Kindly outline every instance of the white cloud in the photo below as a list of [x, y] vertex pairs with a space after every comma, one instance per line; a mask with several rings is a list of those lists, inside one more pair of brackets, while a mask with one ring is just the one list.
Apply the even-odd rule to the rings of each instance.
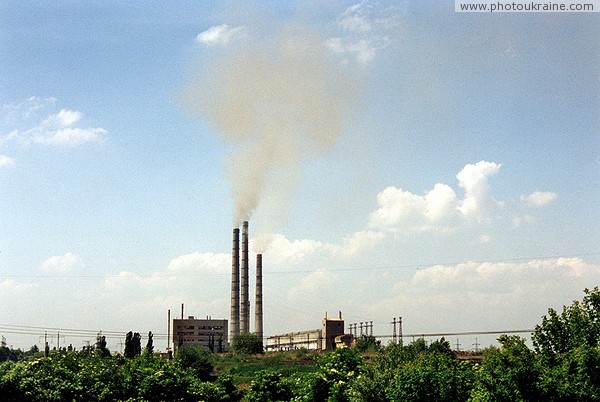
[[10, 296], [14, 297], [19, 296], [25, 295], [29, 292], [34, 290], [40, 286], [34, 283], [26, 282], [17, 282], [11, 279], [4, 279], [0, 284], [0, 288], [1, 292], [5, 297]]
[[[390, 33], [398, 24], [399, 19], [398, 10], [394, 7], [382, 8], [377, 4], [374, 5], [367, 1], [363, 1], [349, 7], [338, 17], [337, 24], [345, 35], [331, 38], [324, 43], [330, 50], [338, 55], [355, 57], [358, 62], [365, 65], [372, 61], [375, 57], [376, 53], [388, 46], [390, 42]], [[350, 62], [347, 58], [343, 62]]]
[[166, 268], [146, 275], [141, 275], [123, 270], [119, 274], [106, 277], [103, 282], [102, 296], [111, 296], [125, 289], [133, 293], [141, 290], [145, 292], [151, 288], [155, 295], [165, 297], [170, 294], [184, 293], [194, 289], [200, 283], [210, 282], [215, 283], [225, 283], [227, 276], [230, 272], [231, 264], [231, 258], [230, 254], [206, 252], [208, 253], [196, 252], [173, 258]]
[[227, 272], [231, 259], [230, 254], [218, 253], [202, 253], [196, 252], [189, 254], [180, 256], [171, 260], [167, 268], [168, 273], [178, 274], [189, 273], [209, 272], [213, 273], [218, 272]]
[[480, 221], [490, 219], [503, 205], [492, 198], [488, 182], [488, 178], [498, 172], [501, 165], [491, 162], [481, 161], [474, 164], [467, 164], [456, 176], [460, 185], [465, 191], [465, 196], [460, 204], [459, 209], [466, 218]]
[[526, 196], [522, 195], [520, 199], [523, 205], [530, 207], [534, 207], [538, 208], [547, 206], [551, 204], [557, 198], [557, 194], [552, 192], [536, 191]]
[[20, 103], [11, 103], [3, 104], [0, 109], [2, 113], [0, 119], [0, 123], [8, 125], [13, 124], [21, 120], [29, 118], [36, 115], [38, 111], [54, 104], [58, 100], [52, 97], [44, 98], [33, 96]]
[[326, 244], [315, 240], [301, 239], [291, 241], [281, 234], [277, 234], [272, 236], [271, 242], [265, 254], [273, 266], [280, 268], [292, 267], [303, 262], [308, 258], [312, 258], [316, 255], [321, 255], [331, 247]]
[[363, 251], [371, 249], [379, 244], [384, 240], [386, 236], [383, 232], [368, 230], [363, 230], [346, 237], [343, 241], [341, 245], [337, 245], [333, 250], [333, 255], [336, 256], [346, 258], [352, 258], [362, 253]]
[[428, 331], [433, 330], [432, 323], [438, 322], [437, 330], [459, 329], [477, 330], [532, 328], [549, 307], [559, 307], [582, 295], [582, 289], [596, 285], [600, 272], [600, 266], [588, 263], [578, 258], [557, 258], [555, 259], [533, 260], [521, 263], [505, 262], [469, 262], [452, 265], [438, 265], [416, 271], [410, 278], [396, 282], [393, 295], [373, 304], [370, 309], [379, 315], [386, 314], [392, 316], [397, 313], [397, 306], [402, 306], [405, 321], [412, 328], [418, 327], [420, 322], [427, 322]]
[[68, 127], [81, 120], [82, 116], [81, 112], [64, 109], [62, 109], [57, 114], [49, 116], [47, 119], [42, 122], [42, 126], [50, 128], [55, 128]]
[[14, 165], [15, 162], [14, 159], [6, 155], [0, 155], [0, 167]]
[[227, 46], [231, 42], [245, 36], [246, 30], [244, 26], [235, 27], [231, 27], [227, 24], [223, 24], [218, 26], [214, 26], [207, 30], [197, 35], [196, 40], [199, 42], [209, 46], [216, 45]]
[[455, 191], [449, 186], [438, 182], [431, 191], [429, 191], [425, 198], [426, 206], [425, 215], [432, 221], [437, 222], [451, 217], [456, 214], [457, 204], [457, 197]]
[[302, 299], [306, 297], [312, 297], [319, 294], [320, 292], [329, 287], [334, 283], [334, 277], [330, 272], [324, 269], [319, 269], [304, 276], [296, 286], [294, 286], [289, 290], [288, 295], [291, 299]]
[[405, 226], [409, 226], [415, 230], [421, 230], [424, 223], [424, 216], [427, 206], [425, 198], [396, 187], [388, 187], [377, 195], [377, 201], [380, 208], [370, 215], [370, 227], [375, 228], [387, 229], [391, 230], [400, 225]]
[[23, 145], [35, 144], [72, 147], [81, 145], [87, 143], [102, 142], [107, 134], [106, 130], [102, 128], [85, 128], [73, 127], [82, 119], [83, 113], [67, 109], [61, 109], [58, 113], [50, 115], [35, 127], [22, 129], [16, 129], [3, 136], [2, 142], [14, 141]]
[[370, 40], [363, 39], [352, 41], [340, 38], [331, 38], [326, 41], [325, 45], [333, 52], [340, 55], [346, 55], [344, 54], [353, 55], [362, 64], [367, 64], [374, 59], [378, 48], [369, 41]]
[[63, 273], [72, 271], [83, 266], [83, 260], [75, 254], [71, 253], [65, 253], [67, 254], [56, 256], [50, 257], [41, 264], [40, 269], [41, 271], [59, 273]]
[[501, 165], [491, 162], [481, 161], [474, 164], [467, 164], [456, 176], [460, 187], [464, 188], [465, 194], [463, 199], [458, 199], [457, 195], [451, 187], [442, 183], [437, 183], [424, 197], [396, 187], [388, 187], [377, 195], [377, 200], [379, 208], [370, 215], [369, 227], [375, 229], [389, 230], [395, 232], [406, 230], [420, 232], [452, 233], [461, 227], [473, 222], [480, 223], [491, 221], [496, 217], [503, 206], [503, 202], [496, 201], [491, 194], [488, 178], [499, 171]]

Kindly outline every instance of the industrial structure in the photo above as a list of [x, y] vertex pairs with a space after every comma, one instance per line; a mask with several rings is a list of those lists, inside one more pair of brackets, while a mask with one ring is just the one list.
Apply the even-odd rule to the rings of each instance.
[[[249, 244], [248, 221], [242, 222], [241, 243], [241, 270], [240, 267], [240, 228], [233, 228], [232, 261], [231, 298], [231, 309], [229, 337], [232, 342], [235, 337], [241, 333], [250, 333], [250, 312], [249, 281]], [[263, 311], [262, 278], [262, 255], [257, 253], [256, 260], [255, 320], [254, 332], [261, 341], [263, 337]]]
[[344, 334], [344, 322], [340, 311], [337, 318], [327, 318], [327, 312], [323, 319], [321, 328], [312, 330], [288, 333], [267, 337], [266, 348], [267, 351], [288, 351], [297, 349], [318, 350], [332, 350], [341, 346], [351, 346], [353, 339], [352, 334]]
[[217, 353], [228, 351], [228, 334], [227, 336], [228, 323], [228, 319], [214, 319], [208, 315], [205, 319], [199, 319], [189, 315], [188, 319], [173, 319], [173, 344], [175, 353], [179, 347], [186, 345], [198, 345]]
[[[172, 319], [172, 338], [173, 352], [183, 345], [199, 345], [214, 352], [225, 352], [230, 350], [230, 344], [237, 335], [251, 332], [250, 324], [249, 263], [249, 237], [248, 222], [244, 221], [241, 228], [233, 228], [232, 254], [231, 301], [230, 320], [224, 319], [213, 319], [209, 316], [204, 319], [198, 319], [191, 316], [184, 320], [184, 305], [181, 306], [181, 319]], [[352, 333], [344, 334], [344, 321], [340, 311], [337, 318], [328, 318], [327, 312], [323, 318], [321, 328], [312, 330], [287, 333], [266, 338], [265, 351], [285, 351], [303, 348], [310, 350], [332, 350], [341, 346], [351, 346], [354, 337]], [[264, 337], [263, 316], [263, 277], [262, 273], [263, 263], [262, 254], [256, 254], [256, 279], [254, 317], [254, 333], [262, 342]], [[171, 333], [171, 310], [168, 314], [169, 326], [168, 330], [169, 338]], [[166, 350], [170, 352], [170, 347]]]

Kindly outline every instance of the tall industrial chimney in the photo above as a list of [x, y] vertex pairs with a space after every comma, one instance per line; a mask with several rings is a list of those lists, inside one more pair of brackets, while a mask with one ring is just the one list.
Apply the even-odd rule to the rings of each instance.
[[240, 231], [239, 228], [234, 228], [233, 231], [232, 260], [232, 269], [231, 292], [231, 306], [230, 329], [230, 341], [233, 341], [234, 337], [240, 333], [240, 300], [239, 287], [240, 283], [239, 262], [239, 235]]
[[249, 326], [250, 322], [249, 285], [248, 250], [248, 221], [244, 221], [242, 225], [242, 251], [241, 274], [241, 286], [240, 309], [240, 333], [248, 333], [250, 329]]
[[256, 275], [255, 306], [255, 329], [254, 333], [262, 342], [263, 336], [263, 307], [262, 284], [262, 254], [256, 254]]

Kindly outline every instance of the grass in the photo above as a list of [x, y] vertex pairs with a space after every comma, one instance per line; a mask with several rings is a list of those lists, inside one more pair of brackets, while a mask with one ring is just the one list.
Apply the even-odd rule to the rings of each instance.
[[274, 372], [286, 377], [314, 372], [316, 358], [321, 354], [304, 350], [298, 350], [290, 352], [277, 352], [267, 353], [260, 355], [242, 355], [238, 356], [230, 354], [222, 355], [215, 355], [213, 360], [214, 370], [214, 374], [218, 375], [225, 374], [232, 375], [235, 385], [240, 385], [249, 384], [259, 371], [265, 371]]

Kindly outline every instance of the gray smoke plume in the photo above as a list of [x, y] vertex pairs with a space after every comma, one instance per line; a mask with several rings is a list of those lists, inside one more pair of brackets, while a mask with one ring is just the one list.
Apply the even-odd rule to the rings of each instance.
[[284, 218], [293, 193], [300, 180], [300, 164], [304, 159], [327, 152], [341, 134], [344, 115], [356, 95], [356, 85], [345, 67], [334, 61], [322, 35], [296, 26], [283, 28], [275, 37], [268, 38], [262, 45], [248, 45], [224, 49], [217, 60], [204, 67], [201, 78], [186, 87], [184, 99], [186, 107], [193, 113], [208, 121], [234, 149], [226, 161], [234, 204], [233, 218], [235, 224], [248, 220], [264, 199], [268, 205], [279, 205], [271, 211], [260, 211], [266, 222], [261, 222], [263, 233], [275, 228], [274, 223]]

